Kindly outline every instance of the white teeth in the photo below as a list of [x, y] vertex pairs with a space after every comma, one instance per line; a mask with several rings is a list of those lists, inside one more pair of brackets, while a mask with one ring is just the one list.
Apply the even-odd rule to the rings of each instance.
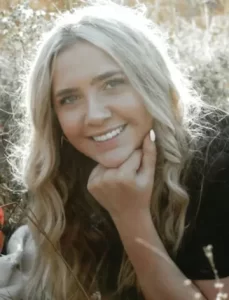
[[111, 139], [116, 136], [120, 134], [123, 131], [124, 127], [125, 126], [122, 126], [118, 128], [114, 130], [113, 130], [110, 132], [106, 134], [99, 136], [93, 137], [92, 136], [93, 140], [100, 142], [105, 141]]

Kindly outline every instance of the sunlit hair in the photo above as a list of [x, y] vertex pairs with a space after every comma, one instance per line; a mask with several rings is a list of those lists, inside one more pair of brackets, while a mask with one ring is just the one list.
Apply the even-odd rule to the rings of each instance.
[[[107, 5], [94, 4], [64, 14], [57, 21], [53, 30], [47, 34], [41, 44], [26, 83], [26, 97], [27, 114], [24, 118], [26, 126], [21, 138], [22, 144], [14, 154], [20, 153], [20, 171], [26, 187], [31, 195], [30, 227], [37, 244], [37, 257], [27, 294], [31, 297], [39, 291], [51, 295], [51, 299], [59, 300], [68, 299], [86, 299], [86, 294], [91, 295], [98, 287], [98, 276], [103, 279], [105, 287], [108, 270], [105, 265], [109, 264], [109, 239], [117, 242], [122, 250], [123, 256], [118, 278], [117, 289], [121, 293], [126, 287], [138, 285], [134, 271], [122, 247], [115, 229], [108, 215], [87, 192], [87, 179], [93, 165], [90, 160], [79, 153], [65, 140], [61, 148], [61, 130], [53, 109], [51, 90], [53, 65], [58, 54], [81, 41], [86, 41], [105, 51], [113, 58], [128, 77], [132, 85], [141, 96], [154, 121], [154, 128], [156, 133], [157, 159], [155, 180], [151, 206], [152, 217], [160, 236], [170, 254], [177, 252], [185, 229], [185, 218], [189, 197], [185, 189], [184, 181], [193, 153], [194, 146], [202, 134], [201, 127], [197, 126], [202, 103], [192, 89], [187, 79], [181, 76], [179, 69], [171, 60], [168, 53], [166, 36], [139, 10], [135, 10], [106, 1]], [[99, 284], [102, 290], [106, 288]]]

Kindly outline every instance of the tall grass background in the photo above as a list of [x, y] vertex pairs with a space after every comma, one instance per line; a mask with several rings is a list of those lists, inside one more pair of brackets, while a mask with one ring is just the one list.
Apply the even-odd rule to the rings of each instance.
[[[146, 1], [126, 0], [115, 1], [131, 6], [140, 3], [145, 3], [147, 10], [147, 15], [168, 32], [172, 56], [181, 64], [183, 71], [187, 73], [194, 82], [195, 86], [205, 101], [229, 110], [229, 0], [150, 0]], [[28, 62], [28, 57], [32, 58], [37, 41], [42, 33], [48, 29], [59, 12], [83, 5], [83, 1], [45, 0], [20, 1], [0, 0], [0, 7], [0, 206], [13, 202], [19, 203], [18, 210], [25, 201], [25, 195], [17, 190], [11, 179], [10, 170], [6, 160], [6, 148], [9, 138], [17, 134], [12, 117], [12, 110], [20, 94], [23, 82], [23, 78]], [[8, 215], [8, 222], [18, 223], [19, 213], [12, 213], [11, 209]]]
[[[195, 87], [202, 96], [204, 101], [222, 108], [229, 110], [229, 0], [147, 0], [143, 1], [131, 0], [117, 0], [117, 2], [132, 6], [138, 3], [145, 3], [147, 10], [147, 15], [162, 27], [168, 33], [171, 46], [171, 54], [180, 65], [184, 72], [193, 80]], [[6, 151], [9, 140], [13, 141], [13, 137], [17, 135], [17, 128], [14, 123], [12, 111], [20, 97], [23, 84], [23, 76], [26, 72], [29, 61], [33, 56], [37, 41], [42, 33], [48, 29], [60, 11], [69, 10], [78, 6], [83, 5], [83, 1], [58, 0], [54, 1], [48, 0], [0, 0], [0, 205], [5, 207], [6, 219], [11, 228], [18, 225], [22, 221], [27, 200], [27, 195], [20, 191], [20, 187], [13, 183], [6, 157]], [[223, 293], [218, 292], [217, 300], [224, 299]], [[212, 259], [212, 253], [206, 253], [207, 258]], [[219, 292], [222, 288], [216, 277], [216, 285], [220, 286]]]

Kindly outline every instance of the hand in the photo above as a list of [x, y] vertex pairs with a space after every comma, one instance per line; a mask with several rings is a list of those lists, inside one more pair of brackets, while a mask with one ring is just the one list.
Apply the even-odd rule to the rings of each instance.
[[155, 168], [156, 158], [156, 150], [155, 143], [150, 138], [150, 133], [144, 138], [142, 149], [134, 151], [128, 159], [119, 167], [115, 169], [108, 169], [101, 165], [97, 165], [92, 171], [89, 177], [87, 188], [92, 195], [110, 214], [112, 218], [119, 218], [125, 215], [136, 215], [136, 212], [149, 211], [152, 192], [153, 188]]

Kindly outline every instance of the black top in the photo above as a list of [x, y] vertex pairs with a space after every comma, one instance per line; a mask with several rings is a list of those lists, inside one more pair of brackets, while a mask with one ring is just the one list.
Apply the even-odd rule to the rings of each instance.
[[[228, 257], [229, 251], [229, 116], [224, 116], [222, 120], [220, 115], [215, 116], [210, 130], [206, 130], [204, 139], [199, 141], [199, 150], [194, 156], [189, 169], [189, 175], [186, 179], [185, 184], [187, 191], [190, 196], [190, 200], [186, 218], [187, 227], [180, 248], [175, 257], [171, 257], [184, 275], [191, 280], [202, 280], [215, 279], [214, 273], [209, 262], [204, 253], [203, 247], [212, 245], [215, 266], [218, 272], [218, 277], [223, 278], [229, 276], [229, 261]], [[107, 265], [109, 277], [106, 286], [109, 286], [111, 290], [116, 290], [116, 284], [115, 284], [120, 266], [120, 259], [122, 251], [119, 240], [111, 248], [107, 261]], [[132, 299], [130, 300], [145, 299], [142, 295], [137, 292], [136, 286], [126, 290], [119, 299], [123, 300]]]
[[[186, 187], [190, 197], [190, 202], [187, 213], [186, 220], [188, 227], [185, 233], [179, 250], [176, 256], [173, 260], [184, 274], [188, 278], [192, 280], [201, 280], [214, 279], [214, 274], [209, 262], [204, 253], [203, 248], [211, 243], [213, 247], [214, 262], [220, 278], [229, 277], [229, 261], [228, 257], [229, 251], [229, 116], [218, 122], [213, 121], [218, 132], [213, 131], [213, 137], [210, 132], [208, 142], [203, 144], [201, 150], [192, 161], [188, 178], [186, 182]], [[101, 291], [105, 285], [107, 290], [115, 291], [117, 286], [117, 278], [121, 261], [123, 248], [116, 231], [115, 238], [108, 237], [110, 245], [105, 266], [109, 275], [105, 283], [101, 275]], [[142, 295], [138, 294], [137, 289], [133, 287], [124, 292], [120, 299], [143, 299]], [[103, 222], [99, 225], [100, 221], [96, 222], [98, 227], [105, 228]]]
[[189, 179], [187, 189], [190, 196], [190, 203], [187, 215], [187, 224], [190, 224], [184, 236], [181, 248], [178, 252], [177, 256], [174, 260], [183, 273], [190, 279], [195, 280], [214, 279], [214, 274], [209, 262], [204, 253], [203, 248], [210, 244], [213, 246], [213, 252], [214, 262], [220, 278], [229, 276], [229, 261], [228, 257], [229, 251], [229, 122], [228, 117], [218, 124], [221, 131], [211, 139], [202, 152], [203, 159], [196, 159], [191, 169], [191, 175]]

